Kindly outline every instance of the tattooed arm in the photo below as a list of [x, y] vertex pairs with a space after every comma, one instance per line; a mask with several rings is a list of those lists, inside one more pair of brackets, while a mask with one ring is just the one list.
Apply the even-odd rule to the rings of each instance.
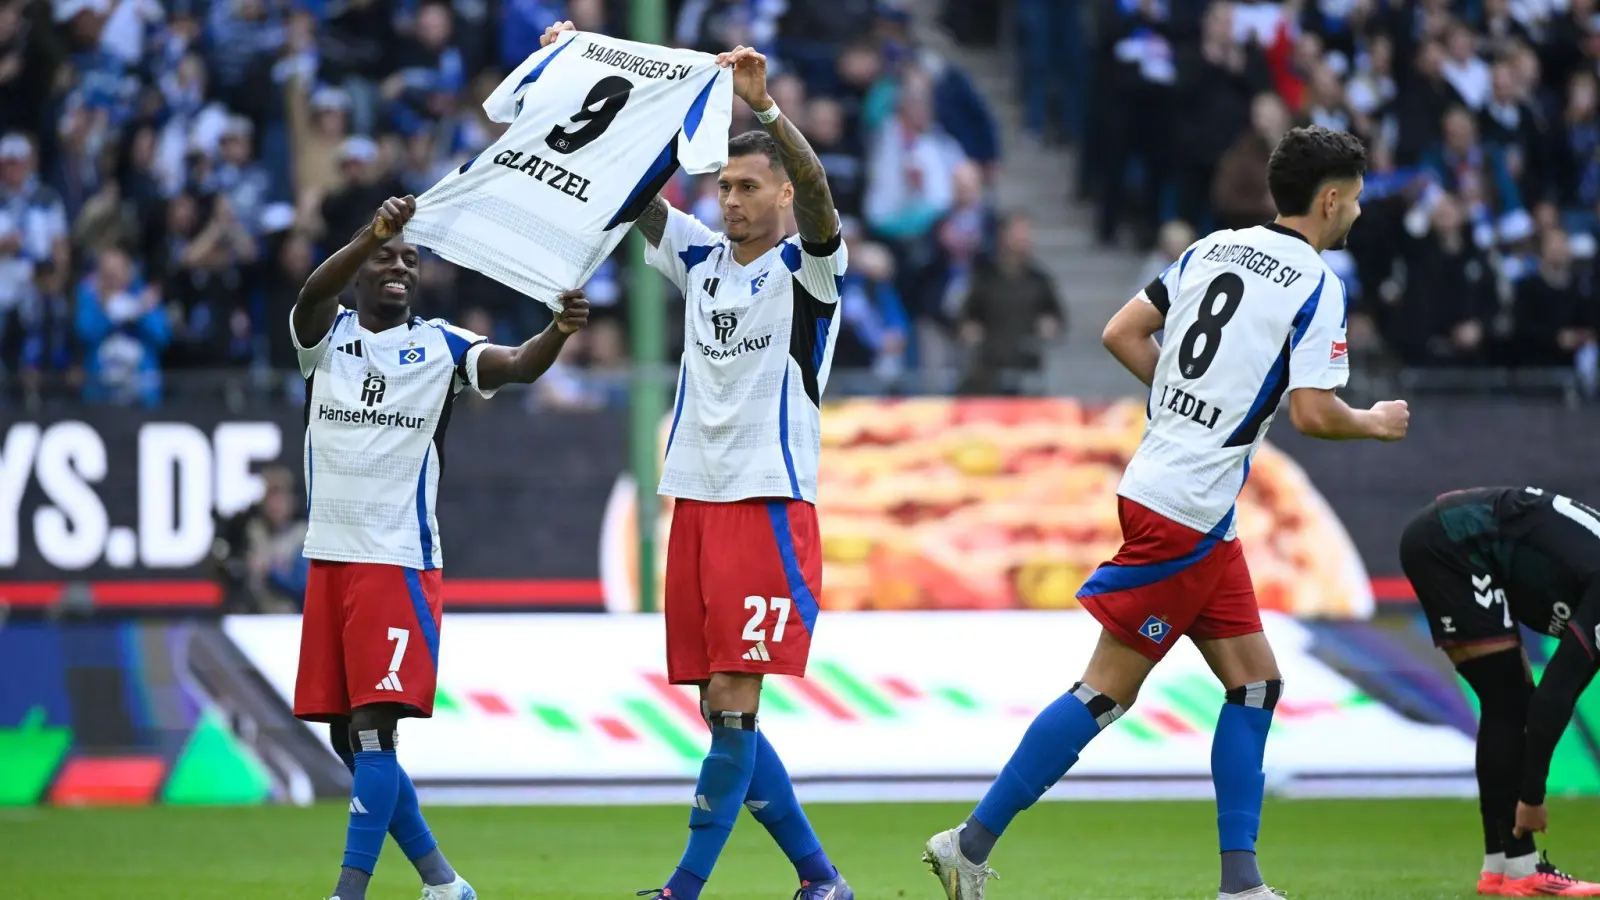
[[[782, 163], [793, 185], [795, 218], [803, 241], [814, 244], [832, 243], [839, 233], [837, 216], [827, 179], [818, 157], [798, 128], [781, 113], [775, 121], [761, 125], [776, 141]], [[718, 57], [719, 64], [734, 66], [733, 91], [757, 113], [767, 112], [775, 105], [767, 90], [765, 56], [750, 48], [741, 46]]]
[[776, 120], [761, 126], [776, 139], [781, 160], [794, 188], [794, 213], [801, 238], [808, 243], [823, 244], [832, 242], [838, 233], [838, 221], [826, 174], [816, 153], [799, 130], [786, 116], [780, 113]]
[[636, 221], [635, 225], [645, 237], [651, 247], [658, 247], [663, 239], [665, 234], [669, 210], [669, 206], [664, 198], [658, 194], [649, 204]]

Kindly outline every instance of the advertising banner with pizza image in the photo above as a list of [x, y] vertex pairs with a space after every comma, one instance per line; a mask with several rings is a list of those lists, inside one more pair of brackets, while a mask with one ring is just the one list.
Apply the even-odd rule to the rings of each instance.
[[[986, 609], [1076, 609], [1075, 592], [1095, 567], [1113, 556], [1120, 542], [1115, 491], [1144, 430], [1145, 408], [1137, 402], [1085, 403], [1066, 398], [896, 399], [861, 398], [829, 404], [824, 410], [819, 502], [825, 566], [821, 606], [835, 610]], [[1347, 531], [1297, 463], [1269, 444], [1263, 445], [1251, 467], [1249, 480], [1239, 501], [1238, 526], [1262, 608], [1307, 618], [1370, 618], [1374, 602], [1368, 574]], [[607, 603], [612, 610], [637, 609], [637, 547], [632, 482], [624, 478], [614, 489], [602, 526], [600, 556]], [[658, 573], [664, 566], [672, 500], [663, 497], [658, 526]]]

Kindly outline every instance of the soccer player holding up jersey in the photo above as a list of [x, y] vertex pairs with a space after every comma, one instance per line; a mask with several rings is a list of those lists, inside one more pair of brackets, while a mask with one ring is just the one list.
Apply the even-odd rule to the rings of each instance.
[[[370, 224], [319, 266], [307, 280], [291, 313], [291, 331], [306, 384], [305, 476], [309, 523], [304, 552], [310, 560], [294, 706], [297, 718], [329, 723], [333, 747], [354, 774], [343, 866], [334, 894], [336, 900], [361, 900], [388, 832], [422, 876], [424, 900], [471, 900], [477, 895], [446, 863], [421, 813], [415, 789], [396, 759], [397, 722], [404, 717], [430, 717], [433, 709], [440, 638], [442, 554], [435, 507], [444, 461], [444, 438], [454, 398], [465, 386], [488, 398], [503, 384], [534, 382], [555, 360], [566, 338], [587, 322], [588, 304], [580, 290], [561, 294], [563, 310], [543, 333], [516, 347], [497, 346], [440, 319], [414, 317], [411, 305], [419, 274], [418, 250], [399, 235], [416, 207], [409, 197], [387, 199]], [[343, 307], [338, 298], [353, 283], [355, 309]]]
[[[1546, 830], [1545, 787], [1555, 749], [1571, 719], [1578, 699], [1600, 667], [1600, 511], [1572, 498], [1534, 488], [1478, 488], [1447, 493], [1419, 512], [1405, 529], [1400, 542], [1400, 562], [1426, 614], [1434, 640], [1478, 697], [1481, 714], [1475, 757], [1486, 853], [1477, 893], [1489, 896], [1600, 897], [1600, 885], [1573, 879], [1538, 856], [1532, 833]], [[1535, 688], [1522, 646], [1519, 626], [1560, 639]]]
[[1303, 434], [1328, 439], [1401, 439], [1410, 417], [1405, 402], [1388, 400], [1368, 410], [1352, 410], [1335, 393], [1348, 379], [1345, 288], [1318, 254], [1342, 247], [1359, 210], [1366, 156], [1357, 137], [1312, 126], [1288, 131], [1271, 156], [1266, 177], [1279, 214], [1272, 224], [1212, 234], [1196, 243], [1111, 319], [1102, 338], [1110, 353], [1151, 389], [1146, 431], [1118, 489], [1123, 548], [1090, 577], [1077, 596], [1104, 628], [1082, 679], [1036, 717], [993, 786], [964, 824], [928, 840], [925, 857], [951, 900], [982, 900], [991, 849], [1017, 814], [1032, 805], [1075, 763], [1084, 747], [1131, 706], [1150, 671], [1181, 636], [1188, 634], [1226, 690], [1211, 755], [1222, 863], [1221, 897], [1254, 900], [1279, 896], [1263, 884], [1254, 855], [1263, 797], [1263, 753], [1282, 680], [1262, 625], [1245, 558], [1235, 534], [1235, 506], [1257, 449], [1287, 391], [1292, 422]]
[[[647, 260], [679, 287], [685, 298], [685, 345], [660, 492], [675, 499], [665, 575], [668, 675], [675, 684], [698, 684], [712, 739], [696, 788], [688, 846], [675, 872], [654, 896], [696, 900], [744, 806], [764, 825], [797, 868], [802, 900], [852, 900], [853, 892], [829, 861], [795, 796], [783, 762], [756, 724], [763, 675], [804, 676], [818, 609], [822, 557], [815, 505], [820, 436], [819, 400], [826, 384], [837, 326], [838, 283], [846, 268], [846, 255], [826, 176], [813, 149], [767, 94], [765, 57], [743, 46], [718, 58], [734, 68], [734, 93], [750, 105], [765, 129], [736, 136], [718, 180], [725, 232], [718, 233], [657, 197], [636, 222], [651, 246]], [[784, 236], [784, 214], [792, 205], [799, 234]]]

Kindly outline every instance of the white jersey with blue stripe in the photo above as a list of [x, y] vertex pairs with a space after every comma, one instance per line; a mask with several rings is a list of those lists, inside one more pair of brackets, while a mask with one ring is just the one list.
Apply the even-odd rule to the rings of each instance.
[[1234, 537], [1233, 507], [1247, 477], [1250, 463], [1286, 392], [1301, 388], [1338, 389], [1348, 378], [1346, 331], [1347, 300], [1343, 284], [1304, 237], [1287, 227], [1271, 224], [1234, 231], [1219, 231], [1195, 243], [1139, 295], [1165, 317], [1165, 328], [1148, 406], [1148, 422], [1142, 440], [1122, 479], [1119, 494], [1186, 526], [1230, 540]]
[[444, 463], [443, 440], [455, 395], [467, 385], [486, 398], [494, 393], [477, 387], [477, 363], [487, 343], [483, 337], [439, 319], [415, 320], [377, 333], [361, 327], [355, 311], [341, 307], [329, 332], [313, 346], [305, 347], [289, 325], [306, 383], [306, 421], [304, 467], [309, 524], [304, 547], [305, 557], [320, 560], [385, 564], [417, 569], [441, 568], [442, 552], [436, 514], [438, 485]]
[[529, 57], [485, 99], [484, 109], [490, 119], [510, 126], [490, 147], [446, 176], [417, 199], [416, 213], [404, 229], [407, 240], [427, 247], [453, 263], [472, 268], [558, 310], [558, 293], [584, 285], [680, 165], [691, 173], [713, 172], [725, 165], [732, 108], [732, 68], [720, 68], [709, 54], [632, 42], [595, 34], [569, 31]]
[[646, 260], [678, 286], [685, 299], [685, 344], [659, 492], [671, 497], [724, 503], [753, 498], [787, 498], [815, 503], [821, 439], [820, 399], [828, 380], [839, 324], [838, 303], [848, 255], [840, 237], [820, 246], [792, 236], [746, 266], [733, 259], [733, 243], [689, 215], [671, 208], [661, 244], [649, 250]]

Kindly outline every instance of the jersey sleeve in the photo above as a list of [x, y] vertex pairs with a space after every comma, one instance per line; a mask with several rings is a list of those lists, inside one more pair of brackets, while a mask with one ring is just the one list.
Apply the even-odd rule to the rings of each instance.
[[550, 62], [580, 37], [580, 32], [565, 32], [554, 42], [530, 55], [499, 84], [484, 101], [483, 108], [492, 122], [511, 123], [517, 114], [517, 94], [523, 87], [536, 81]]
[[303, 378], [310, 378], [312, 373], [318, 366], [330, 348], [334, 333], [347, 316], [354, 313], [340, 304], [333, 323], [321, 339], [308, 348], [303, 344], [295, 328], [293, 310], [289, 314], [289, 331]]
[[646, 262], [662, 273], [681, 291], [685, 290], [688, 270], [708, 256], [718, 243], [718, 235], [695, 218], [668, 205], [667, 221], [662, 239], [657, 246], [646, 248]]
[[1169, 311], [1172, 298], [1177, 295], [1180, 276], [1199, 243], [1188, 247], [1183, 254], [1147, 285], [1143, 289], [1137, 297], [1154, 306], [1164, 318]]
[[691, 173], [698, 174], [716, 171], [727, 163], [727, 147], [732, 118], [732, 69], [713, 66], [711, 75], [688, 109], [678, 136], [678, 156], [681, 167]]
[[785, 244], [783, 252], [784, 261], [798, 283], [812, 296], [826, 304], [836, 303], [840, 297], [840, 283], [847, 270], [848, 255], [841, 231], [836, 231], [833, 239], [822, 243], [812, 243], [796, 236]]
[[1346, 386], [1349, 374], [1348, 346], [1346, 337], [1347, 305], [1345, 290], [1341, 280], [1331, 272], [1326, 272], [1311, 298], [1306, 303], [1297, 319], [1296, 329], [1291, 338], [1289, 390], [1303, 389], [1337, 389]]
[[453, 392], [459, 392], [464, 386], [469, 386], [482, 397], [491, 398], [499, 388], [486, 390], [479, 386], [478, 375], [478, 362], [483, 352], [489, 345], [487, 339], [483, 336], [440, 319], [430, 320], [428, 324], [436, 327], [443, 333], [455, 367], [455, 376], [453, 382]]

